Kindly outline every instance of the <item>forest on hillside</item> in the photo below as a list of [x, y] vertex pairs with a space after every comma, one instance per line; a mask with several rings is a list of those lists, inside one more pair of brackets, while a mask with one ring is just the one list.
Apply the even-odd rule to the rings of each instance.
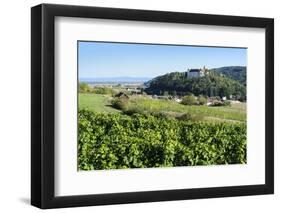
[[[246, 101], [246, 85], [242, 83], [245, 81], [242, 78], [243, 74], [233, 74], [232, 75], [230, 71], [226, 72], [227, 69], [219, 69], [215, 70], [209, 70], [208, 74], [202, 77], [190, 78], [186, 76], [185, 72], [176, 72], [168, 73], [164, 75], [154, 78], [146, 83], [145, 91], [147, 94], [166, 95], [182, 96], [187, 95], [191, 93], [195, 95], [202, 95], [210, 97], [216, 96], [223, 97], [232, 98], [243, 101]], [[241, 73], [245, 72], [242, 68]]]

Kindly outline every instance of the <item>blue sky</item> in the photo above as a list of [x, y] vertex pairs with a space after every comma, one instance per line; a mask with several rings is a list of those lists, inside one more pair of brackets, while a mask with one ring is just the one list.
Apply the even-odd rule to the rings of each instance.
[[153, 77], [167, 73], [176, 71], [183, 72], [190, 68], [200, 68], [205, 65], [208, 68], [215, 68], [225, 66], [247, 66], [247, 49], [243, 48], [232, 48], [187, 46], [165, 45], [153, 45], [145, 44], [123, 43], [97, 42], [89, 42], [79, 41], [78, 46], [78, 60], [79, 78], [96, 78], [119, 77]]

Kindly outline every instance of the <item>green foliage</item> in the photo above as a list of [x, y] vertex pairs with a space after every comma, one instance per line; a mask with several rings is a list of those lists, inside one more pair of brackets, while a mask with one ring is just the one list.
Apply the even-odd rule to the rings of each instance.
[[224, 103], [224, 106], [231, 106], [231, 102], [227, 100], [222, 102]]
[[102, 94], [106, 95], [104, 94], [111, 95], [115, 95], [116, 93], [114, 90], [108, 87], [94, 87], [91, 92], [95, 94]]
[[122, 97], [117, 97], [112, 100], [112, 102], [111, 102], [113, 107], [117, 109], [119, 109], [125, 111], [127, 108], [128, 103], [129, 99], [125, 97], [124, 97], [120, 96]]
[[112, 97], [109, 95], [104, 95], [89, 93], [79, 93], [79, 109], [87, 109], [95, 112], [104, 113], [119, 113], [120, 111], [112, 107], [111, 104]]
[[203, 165], [232, 164], [242, 164], [246, 163], [246, 124], [242, 123], [207, 123], [184, 121], [155, 117], [156, 116], [134, 114], [133, 116], [129, 116], [118, 114], [100, 114], [85, 110], [80, 110], [78, 116], [79, 121], [78, 132], [78, 164], [79, 170], [88, 170], [138, 168]]
[[205, 96], [199, 95], [197, 100], [199, 105], [206, 105], [207, 101], [207, 98], [203, 97]]
[[226, 67], [222, 67], [213, 69], [213, 71], [220, 73], [226, 76], [227, 77], [237, 81], [244, 85], [246, 85], [246, 67], [244, 66], [230, 66]]
[[203, 77], [196, 77], [192, 78], [186, 77], [185, 73], [177, 72], [170, 73], [157, 77], [146, 83], [147, 88], [144, 90], [148, 94], [154, 94], [161, 95], [165, 91], [171, 94], [176, 94], [182, 96], [192, 93], [197, 96], [202, 95], [210, 97], [216, 96], [229, 98], [231, 95], [238, 99], [246, 100], [246, 87], [242, 84], [237, 81], [227, 77], [214, 71], [211, 71]]
[[96, 94], [111, 95], [115, 95], [116, 93], [112, 88], [106, 87], [92, 87], [88, 84], [83, 82], [81, 83], [79, 83], [79, 93], [91, 93]]
[[177, 117], [178, 120], [187, 120], [185, 121], [190, 120], [192, 119], [192, 115], [189, 113], [185, 113]]
[[169, 94], [169, 92], [168, 91], [164, 91], [163, 94], [163, 96], [168, 96]]
[[[153, 115], [157, 117], [177, 118], [186, 113], [192, 115], [192, 118], [198, 120], [204, 120], [205, 117], [210, 118], [216, 118], [217, 121], [237, 121], [242, 122], [246, 121], [246, 109], [244, 108], [234, 106], [232, 107], [222, 107], [224, 106], [216, 107], [211, 107], [204, 105], [200, 106], [196, 105], [183, 105], [171, 100], [165, 100], [153, 99], [143, 96], [140, 97], [136, 96], [130, 96], [129, 100], [121, 110], [124, 113], [128, 115], [139, 114], [146, 114]], [[245, 106], [245, 103], [241, 103], [241, 105]]]
[[193, 95], [187, 95], [186, 97], [185, 95], [182, 99], [182, 102], [180, 102], [184, 105], [196, 105], [197, 103], [196, 97]]
[[92, 88], [86, 83], [79, 83], [79, 92], [83, 93], [90, 92], [91, 92]]
[[213, 106], [231, 106], [231, 102], [229, 101], [215, 101], [210, 105]]

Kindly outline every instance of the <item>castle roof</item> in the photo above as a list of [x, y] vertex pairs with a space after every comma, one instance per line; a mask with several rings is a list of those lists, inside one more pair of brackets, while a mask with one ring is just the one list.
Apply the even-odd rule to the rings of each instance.
[[200, 72], [202, 70], [198, 69], [190, 69], [189, 72]]

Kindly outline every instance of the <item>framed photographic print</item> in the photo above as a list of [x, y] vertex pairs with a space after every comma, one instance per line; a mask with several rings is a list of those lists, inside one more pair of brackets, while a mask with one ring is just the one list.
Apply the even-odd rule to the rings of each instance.
[[261, 18], [155, 11], [105, 8], [95, 7], [43, 4], [31, 8], [31, 59], [32, 132], [31, 145], [31, 204], [41, 208], [52, 208], [97, 205], [145, 202], [267, 194], [273, 194], [274, 187], [274, 20], [269, 18]]

